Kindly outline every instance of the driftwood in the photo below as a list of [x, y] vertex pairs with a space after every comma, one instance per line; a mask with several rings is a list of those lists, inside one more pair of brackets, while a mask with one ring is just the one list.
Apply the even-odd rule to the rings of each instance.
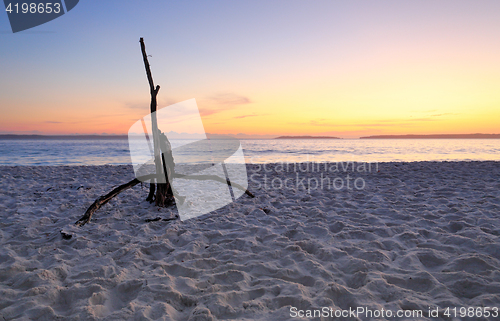
[[[120, 193], [135, 186], [144, 180], [153, 179], [156, 177], [156, 174], [149, 175], [134, 179], [127, 183], [121, 185], [117, 187], [107, 194], [100, 197], [89, 207], [85, 213], [75, 224], [80, 227], [90, 222], [93, 214], [104, 205]], [[253, 198], [256, 196], [248, 190], [239, 184], [230, 181], [229, 179], [224, 180], [224, 179], [215, 175], [189, 175], [189, 176], [180, 174], [173, 172], [173, 178], [189, 179], [196, 180], [211, 180], [220, 182], [239, 189], [245, 192], [249, 196]], [[160, 219], [154, 219], [152, 220], [146, 220], [146, 222], [158, 221]], [[174, 219], [164, 219], [164, 221], [169, 221]]]
[[[76, 223], [74, 224], [78, 226], [82, 226], [89, 222], [94, 212], [104, 205], [120, 193], [124, 191], [133, 187], [142, 182], [137, 177], [129, 182], [121, 185], [117, 187], [107, 194], [100, 197], [89, 207], [85, 213]], [[155, 174], [150, 174], [151, 178], [155, 178]], [[145, 176], [140, 179], [147, 179]]]
[[[151, 202], [154, 201], [157, 206], [169, 206], [175, 204], [174, 195], [168, 178], [173, 172], [174, 164], [171, 151], [167, 148], [170, 144], [164, 134], [160, 134], [157, 123], [156, 110], [157, 112], [157, 96], [160, 89], [159, 84], [155, 87], [143, 38], [140, 38], [141, 51], [150, 89], [151, 101], [150, 106], [154, 151], [156, 174], [164, 173], [166, 183], [157, 183], [155, 189], [155, 183], [151, 180], [150, 187], [150, 192], [147, 199]], [[167, 159], [167, 163], [165, 163], [165, 159]]]
[[[123, 191], [127, 190], [144, 181], [150, 180], [150, 188], [146, 200], [150, 202], [154, 201], [156, 206], [170, 206], [175, 204], [175, 196], [181, 204], [185, 198], [174, 191], [170, 183], [169, 178], [174, 178], [198, 180], [213, 180], [242, 190], [250, 197], [255, 197], [249, 190], [236, 183], [232, 182], [228, 179], [224, 179], [215, 175], [183, 175], [175, 172], [175, 165], [170, 144], [165, 134], [160, 132], [157, 125], [156, 113], [157, 107], [157, 97], [160, 87], [158, 84], [155, 88], [146, 52], [143, 38], [140, 38], [141, 50], [148, 80], [151, 97], [150, 109], [152, 116], [152, 126], [154, 149], [156, 174], [152, 174], [136, 178], [115, 188], [107, 194], [100, 197], [89, 207], [85, 213], [75, 224], [81, 227], [90, 221], [94, 213], [100, 208]], [[69, 240], [72, 236], [61, 231], [62, 237]], [[148, 222], [160, 220], [158, 217], [154, 219], [146, 220]], [[158, 183], [164, 179], [158, 175], [164, 175], [165, 183]], [[164, 221], [169, 221], [177, 218], [171, 219], [164, 219]]]

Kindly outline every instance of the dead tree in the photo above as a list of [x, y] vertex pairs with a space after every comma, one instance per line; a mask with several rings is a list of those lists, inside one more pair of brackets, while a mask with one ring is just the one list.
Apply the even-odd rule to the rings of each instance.
[[[112, 199], [122, 192], [131, 188], [143, 181], [150, 181], [150, 188], [148, 196], [146, 200], [150, 202], [154, 201], [156, 206], [170, 206], [175, 205], [175, 196], [182, 203], [183, 197], [175, 194], [170, 182], [173, 178], [197, 180], [210, 180], [219, 182], [242, 190], [251, 197], [255, 197], [250, 191], [242, 186], [226, 179], [213, 175], [183, 175], [175, 172], [175, 165], [170, 144], [166, 135], [158, 129], [156, 114], [157, 108], [157, 96], [160, 88], [159, 84], [155, 87], [146, 52], [143, 38], [140, 38], [141, 50], [148, 80], [150, 89], [151, 99], [150, 108], [152, 123], [152, 129], [154, 149], [155, 174], [151, 174], [135, 178], [128, 182], [117, 187], [107, 194], [100, 197], [89, 207], [85, 213], [74, 225], [82, 226], [89, 222], [96, 211]], [[62, 237], [68, 240], [71, 236], [61, 231]]]
[[160, 134], [157, 123], [156, 110], [157, 112], [157, 96], [160, 88], [159, 84], [155, 87], [147, 56], [147, 55], [143, 38], [140, 39], [141, 50], [145, 67], [150, 89], [151, 98], [150, 109], [152, 125], [154, 156], [155, 167], [157, 175], [164, 172], [165, 178], [165, 183], [160, 183], [157, 179], [156, 188], [155, 187], [155, 182], [151, 179], [150, 188], [150, 192], [147, 199], [151, 202], [154, 201], [157, 206], [169, 206], [175, 204], [175, 198], [169, 181], [172, 177], [174, 170], [174, 163], [170, 146], [168, 139], [164, 134]]

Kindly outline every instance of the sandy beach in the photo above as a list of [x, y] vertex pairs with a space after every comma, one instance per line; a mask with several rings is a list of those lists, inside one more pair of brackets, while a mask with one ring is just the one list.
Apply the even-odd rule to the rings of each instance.
[[[364, 170], [360, 167], [315, 169], [304, 164], [279, 168], [279, 164], [247, 165], [249, 188], [257, 197], [243, 196], [225, 207], [206, 215], [184, 221], [145, 221], [149, 219], [174, 217], [176, 208], [157, 208], [145, 201], [149, 188], [139, 185], [119, 195], [97, 212], [90, 223], [80, 228], [73, 225], [96, 198], [135, 177], [131, 166], [76, 166], [0, 167], [0, 320], [374, 320], [497, 320], [493, 312], [500, 307], [500, 162], [441, 162], [381, 163]], [[362, 312], [356, 315], [335, 315], [349, 310]], [[61, 229], [73, 236], [68, 240], [61, 238]], [[474, 308], [473, 316], [460, 314], [470, 307]], [[431, 314], [438, 308], [438, 316]]]

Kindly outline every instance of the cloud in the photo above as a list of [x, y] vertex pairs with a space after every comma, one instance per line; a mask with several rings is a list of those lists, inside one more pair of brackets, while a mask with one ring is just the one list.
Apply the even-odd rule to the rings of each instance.
[[221, 108], [215, 109], [199, 108], [200, 114], [202, 116], [207, 116], [222, 112], [234, 108]]
[[416, 113], [430, 113], [438, 111], [437, 109], [432, 109], [430, 110], [412, 110], [409, 112]]
[[221, 106], [232, 106], [239, 105], [248, 104], [252, 102], [248, 97], [232, 93], [219, 93], [208, 98], [206, 99], [212, 102], [214, 104]]
[[[225, 111], [234, 109], [240, 106], [252, 103], [252, 101], [249, 97], [233, 93], [217, 93], [199, 100], [199, 111], [202, 116], [207, 116]], [[132, 110], [134, 115], [142, 112], [145, 115], [150, 111], [150, 100], [145, 101], [135, 102], [128, 102], [124, 103], [125, 108]], [[157, 104], [159, 109], [178, 103], [179, 101], [175, 99], [166, 97], [168, 98], [159, 99]]]
[[149, 103], [136, 103], [128, 102], [130, 103], [125, 103], [125, 107], [131, 109], [135, 109], [149, 111]]
[[44, 123], [56, 124], [60, 124], [63, 122], [55, 121], [46, 121]]
[[449, 115], [457, 115], [460, 113], [444, 113], [440, 114], [436, 114], [430, 116], [432, 117], [439, 117]]
[[392, 119], [381, 119], [374, 122], [366, 123], [351, 123], [345, 124], [335, 123], [327, 119], [318, 119], [312, 120], [308, 122], [293, 123], [299, 125], [307, 125], [319, 127], [379, 127], [400, 126], [404, 125], [409, 126], [413, 125], [417, 122], [439, 121], [438, 117], [439, 117], [453, 113], [446, 113], [444, 114], [438, 114], [427, 117], [413, 118], [411, 115], [410, 118]]
[[405, 121], [404, 119], [400, 124], [405, 124], [411, 122], [433, 121], [437, 121], [437, 119], [434, 119], [430, 117], [426, 117], [422, 118], [413, 118]]
[[251, 99], [245, 96], [233, 93], [221, 93], [210, 96], [202, 101], [202, 105], [207, 107], [200, 107], [200, 114], [203, 116], [207, 116], [226, 111], [234, 109], [240, 106], [252, 103]]
[[235, 119], [240, 119], [250, 117], [254, 117], [259, 115], [253, 114], [251, 115], [244, 115], [232, 117]]
[[[143, 100], [145, 101], [137, 102], [128, 102], [124, 103], [125, 107], [129, 109], [137, 110], [142, 111], [147, 114], [150, 110], [150, 100]], [[159, 99], [157, 102], [157, 108], [160, 109], [174, 104], [180, 101], [178, 101], [172, 98], [165, 98], [163, 99]]]

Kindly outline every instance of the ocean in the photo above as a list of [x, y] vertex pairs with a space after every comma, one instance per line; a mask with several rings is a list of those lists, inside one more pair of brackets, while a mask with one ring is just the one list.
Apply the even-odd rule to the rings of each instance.
[[[489, 160], [500, 161], [500, 139], [361, 139], [323, 140], [306, 139], [304, 140], [242, 140], [241, 144], [247, 163], [310, 162], [332, 162], [349, 161], [384, 162], [397, 161], [402, 162], [425, 161], [484, 161]], [[34, 140], [24, 139], [0, 139], [0, 165], [19, 166], [76, 165], [115, 165], [132, 164], [127, 139], [94, 140], [72, 139], [51, 140], [38, 139]], [[182, 141], [172, 141], [174, 149]]]

